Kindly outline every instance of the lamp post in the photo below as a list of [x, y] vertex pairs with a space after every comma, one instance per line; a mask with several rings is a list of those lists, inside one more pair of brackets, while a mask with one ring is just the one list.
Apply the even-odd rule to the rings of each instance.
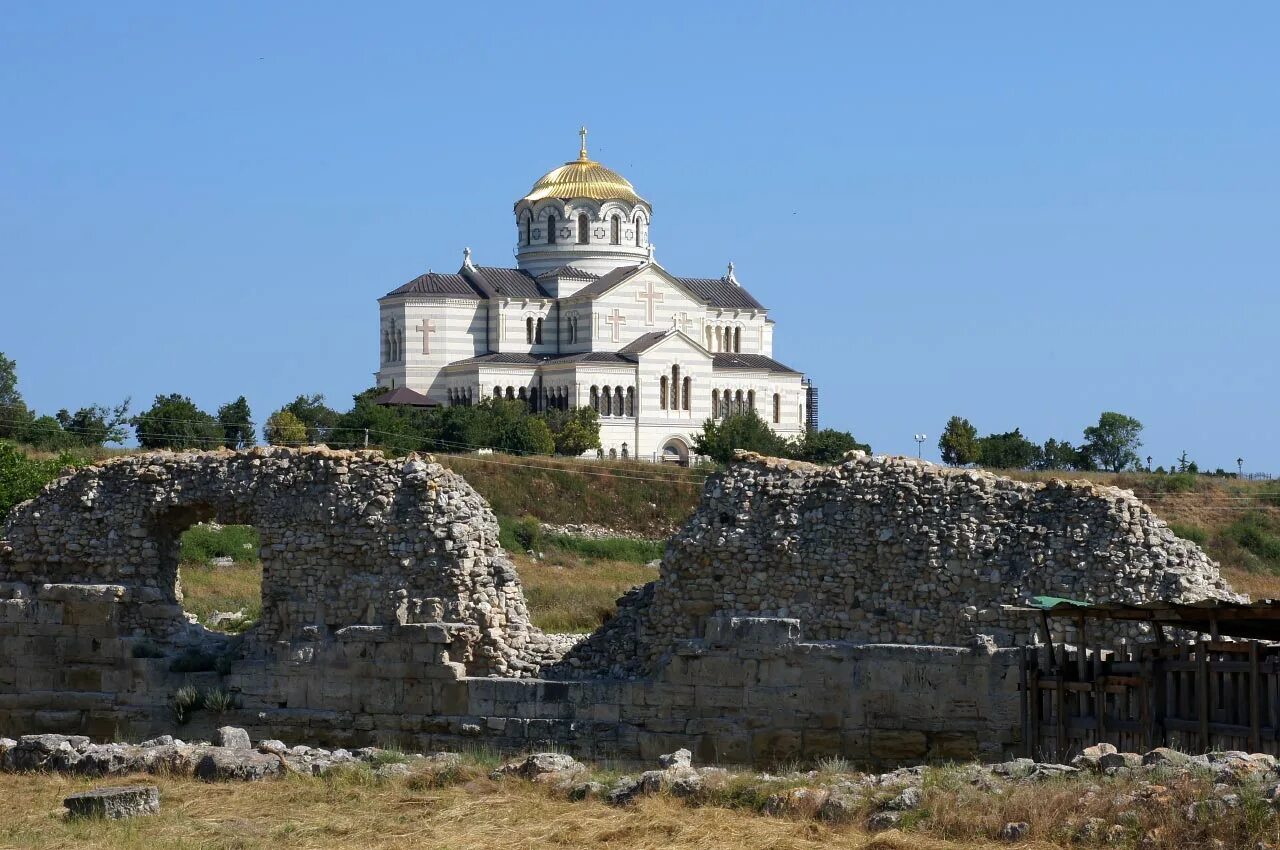
[[1243, 479], [1243, 460], [1242, 456], [1237, 458], [1238, 472], [1238, 478]]
[[918, 445], [918, 458], [922, 458], [922, 447], [923, 443], [927, 438], [927, 434], [920, 433], [913, 436]]
[[1150, 473], [1152, 470], [1152, 463], [1153, 459], [1152, 456], [1147, 456], [1148, 472]]

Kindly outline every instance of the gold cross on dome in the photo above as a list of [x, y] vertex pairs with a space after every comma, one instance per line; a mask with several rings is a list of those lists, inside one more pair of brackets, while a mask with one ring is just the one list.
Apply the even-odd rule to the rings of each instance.
[[579, 161], [588, 161], [587, 144], [587, 137], [588, 131], [584, 124], [580, 128], [579, 133], [581, 141], [580, 146]]

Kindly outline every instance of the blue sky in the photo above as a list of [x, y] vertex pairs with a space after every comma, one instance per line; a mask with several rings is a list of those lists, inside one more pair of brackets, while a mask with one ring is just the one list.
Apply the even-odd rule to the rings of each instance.
[[728, 262], [779, 322], [775, 354], [819, 384], [823, 424], [850, 430], [882, 452], [915, 452], [912, 433], [929, 433], [928, 457], [948, 416], [967, 415], [983, 433], [1020, 427], [1032, 439], [1073, 439], [1105, 409], [1141, 418], [1147, 454], [1168, 465], [1184, 449], [1203, 466], [1278, 471], [1280, 170], [1280, 7], [1273, 3], [979, 4], [583, 4], [213, 4], [9, 3], [0, 22], [0, 349], [18, 360], [23, 394], [40, 411], [182, 391], [208, 409], [245, 393], [259, 419], [300, 392], [323, 392], [340, 407], [369, 383], [377, 360], [375, 298], [428, 268], [454, 272], [467, 245], [481, 263], [509, 264], [515, 235], [510, 206], [540, 174], [575, 154], [579, 123], [590, 126], [592, 155], [627, 176], [655, 208], [652, 236], [660, 263], [682, 276], [719, 276]]

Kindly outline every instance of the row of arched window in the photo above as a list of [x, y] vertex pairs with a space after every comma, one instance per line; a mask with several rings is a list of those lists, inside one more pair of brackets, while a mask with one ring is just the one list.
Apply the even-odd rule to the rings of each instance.
[[635, 387], [624, 388], [620, 386], [614, 387], [601, 387], [593, 385], [590, 389], [590, 405], [601, 417], [620, 416], [630, 417], [635, 416]]
[[526, 342], [530, 344], [541, 344], [543, 341], [543, 317], [526, 317]]
[[447, 395], [449, 406], [472, 406], [474, 399], [472, 387], [464, 388], [448, 388]]
[[741, 352], [742, 332], [742, 327], [707, 326], [705, 332], [707, 349], [713, 352]]
[[[591, 223], [590, 216], [585, 213], [579, 213], [576, 217], [575, 228], [564, 227], [565, 233], [557, 233], [562, 226], [554, 213], [548, 213], [546, 220], [545, 244], [558, 244], [560, 236], [576, 231], [576, 244], [590, 244], [592, 240]], [[532, 245], [535, 239], [541, 239], [541, 228], [533, 228], [533, 215], [527, 213], [522, 217], [521, 232], [521, 245]], [[609, 217], [608, 242], [613, 245], [623, 245], [624, 234], [623, 230], [624, 222], [623, 217], [615, 213]], [[638, 213], [632, 222], [627, 222], [630, 226], [625, 235], [628, 240], [633, 240], [636, 247], [642, 247], [642, 227], [643, 217]], [[596, 238], [603, 239], [603, 230]]]
[[681, 380], [679, 365], [673, 365], [670, 377], [664, 374], [660, 378], [659, 386], [660, 410], [691, 410], [691, 378], [687, 376]]
[[405, 337], [404, 328], [399, 326], [394, 317], [383, 327], [381, 344], [382, 352], [382, 361], [388, 364], [404, 360], [404, 347]]
[[579, 330], [580, 318], [577, 313], [572, 313], [566, 316], [566, 336], [568, 344], [575, 344], [579, 339]]

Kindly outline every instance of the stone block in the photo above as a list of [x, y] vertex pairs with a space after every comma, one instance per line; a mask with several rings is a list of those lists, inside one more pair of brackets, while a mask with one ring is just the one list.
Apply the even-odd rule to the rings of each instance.
[[966, 761], [975, 759], [979, 753], [977, 732], [948, 731], [929, 734], [928, 758], [933, 760]]
[[71, 795], [64, 800], [64, 805], [67, 809], [70, 817], [120, 819], [153, 814], [159, 811], [160, 803], [159, 791], [157, 786], [137, 786], [105, 787]]
[[797, 642], [800, 637], [800, 623], [799, 619], [783, 618], [716, 616], [707, 619], [705, 637], [710, 645], [731, 648], [785, 646]]
[[766, 764], [774, 764], [798, 758], [802, 751], [802, 736], [800, 730], [790, 729], [772, 729], [753, 733], [751, 737], [751, 754], [753, 763]]
[[804, 757], [812, 758], [843, 755], [843, 737], [840, 731], [835, 729], [805, 729], [802, 733], [802, 748]]
[[915, 730], [893, 729], [870, 729], [868, 742], [870, 758], [890, 762], [908, 761], [924, 759], [928, 753], [928, 741], [924, 732]]

